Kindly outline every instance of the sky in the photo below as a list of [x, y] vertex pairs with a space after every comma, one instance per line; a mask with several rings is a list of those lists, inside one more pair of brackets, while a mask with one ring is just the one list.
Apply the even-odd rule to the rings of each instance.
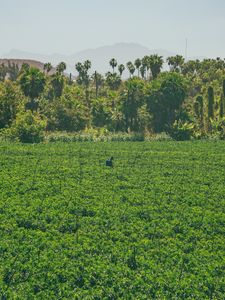
[[0, 0], [0, 55], [7, 53], [12, 49], [44, 54], [60, 53], [65, 54], [72, 54], [85, 49], [98, 47], [123, 42], [131, 42], [138, 43], [151, 49], [163, 49], [185, 55], [185, 38], [188, 42], [188, 56], [225, 57], [225, 0]]

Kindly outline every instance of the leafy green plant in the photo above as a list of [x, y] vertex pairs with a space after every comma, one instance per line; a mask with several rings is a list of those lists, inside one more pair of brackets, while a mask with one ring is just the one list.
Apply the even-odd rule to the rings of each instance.
[[220, 139], [225, 139], [225, 118], [220, 118], [222, 119], [215, 120], [211, 120], [211, 127], [212, 133], [211, 131], [212, 136], [217, 137]]
[[168, 132], [169, 132], [170, 136], [175, 140], [179, 141], [190, 140], [191, 137], [194, 129], [194, 125], [190, 123], [183, 123], [179, 120], [177, 121], [175, 121], [171, 128], [170, 128]]
[[23, 143], [38, 143], [44, 140], [44, 131], [46, 126], [46, 122], [42, 119], [38, 113], [32, 113], [31, 111], [27, 111], [27, 112], [17, 114], [16, 119], [11, 128], [9, 132], [12, 137]]

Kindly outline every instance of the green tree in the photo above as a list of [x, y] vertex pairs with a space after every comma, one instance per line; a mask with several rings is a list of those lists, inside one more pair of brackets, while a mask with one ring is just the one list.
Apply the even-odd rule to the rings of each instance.
[[223, 96], [225, 99], [225, 79], [223, 79]]
[[118, 70], [121, 77], [125, 69], [125, 66], [122, 64], [121, 63], [118, 67]]
[[[186, 62], [181, 65], [178, 66], [181, 68], [181, 73], [184, 75], [195, 75], [199, 73], [200, 72], [201, 64], [199, 60], [190, 60]], [[172, 68], [174, 68], [173, 66]]]
[[219, 105], [219, 114], [220, 118], [223, 118], [224, 116], [224, 103], [223, 94], [221, 94]]
[[129, 61], [127, 64], [127, 68], [130, 74], [130, 78], [134, 73], [135, 71], [135, 67], [132, 62]]
[[186, 86], [183, 78], [181, 75], [174, 73], [167, 73], [159, 79], [152, 82], [149, 89], [149, 94], [147, 97], [147, 107], [152, 117], [152, 126], [155, 132], [160, 132], [168, 130], [174, 122], [176, 118], [176, 112], [178, 112], [182, 105], [185, 99], [186, 91]]
[[65, 86], [65, 82], [64, 77], [57, 72], [57, 73], [52, 75], [50, 78], [50, 86], [49, 99], [52, 100], [58, 98], [60, 98], [63, 92], [64, 86]]
[[51, 63], [49, 62], [47, 63], [45, 63], [43, 67], [43, 70], [46, 71], [47, 74], [49, 74], [49, 73], [52, 69], [53, 68]]
[[24, 104], [25, 100], [25, 98], [22, 93], [18, 85], [8, 80], [4, 83], [0, 83], [0, 128], [3, 128], [7, 126], [11, 126], [12, 123], [15, 119], [17, 114]]
[[31, 109], [32, 111], [37, 110], [38, 106], [38, 102], [37, 100], [40, 95], [43, 91], [45, 86], [45, 79], [44, 75], [39, 69], [32, 67], [28, 68], [24, 68], [19, 78], [19, 83], [24, 94], [24, 95], [30, 99], [30, 102], [28, 102], [26, 107], [27, 109]]
[[142, 80], [136, 77], [126, 81], [125, 85], [125, 89], [123, 90], [121, 95], [122, 107], [122, 111], [124, 116], [125, 122], [125, 127], [126, 131], [137, 131], [140, 129], [138, 117], [138, 112], [139, 108], [143, 105], [144, 97], [144, 84]]
[[109, 108], [108, 102], [106, 98], [99, 98], [94, 100], [92, 104], [92, 125], [98, 127], [102, 127], [106, 126], [110, 123], [111, 115], [110, 106]]
[[80, 75], [83, 69], [82, 70], [83, 66], [81, 62], [79, 62], [75, 64], [75, 68], [79, 75]]
[[86, 60], [83, 65], [85, 70], [86, 70], [87, 73], [91, 68], [92, 65], [91, 62], [92, 61]]
[[134, 64], [138, 72], [138, 76], [140, 76], [140, 71], [141, 63], [142, 65], [141, 58], [140, 60], [139, 58], [135, 60]]
[[61, 75], [63, 74], [63, 73], [66, 69], [66, 63], [65, 62], [61, 62], [57, 65], [56, 69], [57, 73]]
[[145, 79], [147, 80], [149, 76], [150, 64], [149, 55], [148, 57], [147, 55], [143, 57], [141, 61], [142, 61], [142, 66], [140, 72], [141, 70], [142, 74], [145, 74]]
[[86, 88], [87, 90], [90, 84], [90, 78], [89, 73], [88, 73], [91, 68], [91, 62], [88, 60], [86, 60], [83, 64], [79, 62], [75, 65], [75, 67], [79, 75], [78, 76], [77, 80], [78, 84], [84, 85]]
[[145, 79], [146, 69], [143, 65], [140, 67], [140, 72], [142, 79]]
[[156, 54], [149, 56], [149, 65], [152, 75], [153, 79], [156, 79], [160, 73], [161, 69], [162, 69], [163, 63], [164, 62], [162, 56], [160, 56]]
[[181, 72], [183, 66], [185, 61], [184, 57], [180, 55], [175, 55], [177, 56], [171, 56], [167, 58], [167, 62], [169, 66], [171, 71], [174, 72]]
[[199, 119], [200, 117], [200, 110], [199, 103], [200, 102], [196, 101], [194, 103], [194, 109], [195, 117]]
[[96, 71], [95, 72], [92, 76], [93, 81], [95, 86], [95, 90], [96, 98], [98, 98], [98, 95], [99, 89], [104, 82], [104, 79], [102, 75]]
[[4, 82], [7, 72], [7, 69], [4, 64], [1, 64], [0, 67], [0, 81]]
[[116, 66], [117, 66], [117, 62], [115, 58], [112, 58], [109, 63], [113, 70], [113, 74]]
[[16, 81], [19, 75], [19, 68], [17, 64], [13, 63], [11, 64], [10, 62], [8, 63], [7, 72], [11, 81]]
[[121, 84], [121, 80], [120, 76], [115, 73], [108, 72], [107, 74], [106, 72], [106, 82], [109, 87], [113, 90], [117, 90], [120, 86]]
[[[203, 127], [204, 117], [203, 102], [203, 97], [200, 95], [196, 97], [195, 105], [195, 111], [196, 115], [200, 122], [201, 127]], [[197, 106], [198, 108], [197, 110], [196, 108]]]
[[209, 120], [214, 118], [214, 90], [212, 86], [209, 86], [208, 89], [208, 120], [211, 121]]
[[88, 60], [86, 60], [83, 64], [79, 62], [75, 65], [76, 70], [77, 70], [79, 75], [77, 79], [77, 83], [82, 85], [85, 87], [86, 103], [87, 104], [89, 108], [89, 113], [91, 109], [90, 96], [89, 88], [91, 80], [90, 79], [89, 71], [91, 68], [91, 62]]
[[31, 111], [27, 111], [25, 112], [20, 112], [18, 113], [14, 122], [12, 125], [11, 129], [11, 133], [12, 137], [17, 138], [20, 142], [25, 143], [38, 143], [44, 140], [44, 131], [46, 127], [46, 121], [42, 119], [40, 115], [37, 113], [32, 113]]

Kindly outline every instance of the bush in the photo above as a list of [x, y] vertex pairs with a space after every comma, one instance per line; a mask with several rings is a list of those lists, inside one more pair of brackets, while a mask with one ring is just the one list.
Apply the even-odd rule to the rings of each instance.
[[179, 141], [190, 140], [191, 137], [194, 129], [194, 125], [186, 122], [185, 123], [181, 123], [183, 122], [179, 120], [177, 122], [177, 119], [169, 130], [169, 132], [168, 132], [173, 139]]
[[223, 140], [225, 139], [225, 118], [222, 118], [218, 120], [212, 120], [210, 121], [211, 131], [211, 135], [214, 139], [215, 138]]
[[17, 139], [19, 141], [23, 143], [38, 143], [44, 140], [44, 131], [46, 126], [46, 122], [45, 121], [41, 119], [40, 115], [36, 112], [35, 114], [30, 111], [26, 111], [28, 112], [24, 112], [17, 114], [16, 119], [12, 126], [9, 130], [9, 133], [13, 139]]

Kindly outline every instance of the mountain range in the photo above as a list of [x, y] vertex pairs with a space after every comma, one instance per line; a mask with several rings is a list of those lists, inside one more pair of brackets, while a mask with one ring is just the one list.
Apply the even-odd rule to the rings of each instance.
[[117, 44], [105, 46], [94, 49], [88, 49], [81, 51], [75, 53], [70, 55], [65, 55], [56, 53], [48, 55], [27, 52], [14, 49], [7, 53], [2, 56], [2, 58], [7, 59], [14, 59], [35, 60], [43, 63], [50, 62], [55, 67], [59, 62], [63, 61], [67, 64], [67, 68], [66, 72], [69, 73], [75, 74], [75, 64], [78, 62], [82, 62], [88, 59], [92, 62], [92, 71], [96, 70], [103, 74], [110, 70], [109, 62], [111, 58], [115, 58], [119, 64], [125, 64], [129, 61], [134, 62], [135, 59], [144, 57], [145, 55], [158, 54], [165, 58], [172, 55], [177, 54], [163, 49], [149, 49], [149, 48], [136, 43], [117, 43]]

